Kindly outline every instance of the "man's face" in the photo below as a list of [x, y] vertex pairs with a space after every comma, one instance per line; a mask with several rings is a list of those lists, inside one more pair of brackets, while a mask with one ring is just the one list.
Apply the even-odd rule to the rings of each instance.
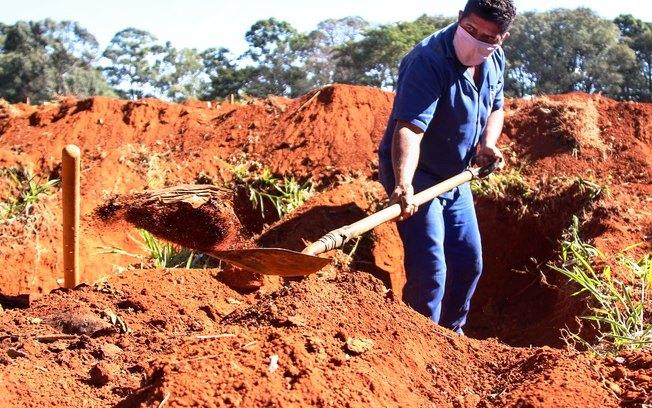
[[478, 41], [494, 45], [501, 45], [510, 36], [509, 32], [502, 33], [498, 25], [490, 21], [483, 19], [474, 13], [470, 13], [467, 17], [462, 17], [463, 12], [459, 11], [459, 25]]

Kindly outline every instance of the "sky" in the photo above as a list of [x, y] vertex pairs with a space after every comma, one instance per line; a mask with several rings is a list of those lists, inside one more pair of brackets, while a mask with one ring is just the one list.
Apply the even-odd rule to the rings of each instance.
[[[372, 23], [388, 23], [398, 21], [414, 20], [422, 14], [455, 16], [466, 0], [328, 0], [324, 1], [284, 0], [119, 0], [102, 1], [81, 0], [0, 0], [0, 23], [12, 24], [19, 20], [40, 20], [46, 18], [77, 21], [97, 38], [103, 50], [116, 32], [128, 27], [134, 27], [148, 31], [162, 41], [169, 41], [177, 48], [195, 48], [202, 50], [211, 47], [227, 47], [235, 54], [241, 54], [247, 47], [244, 36], [249, 27], [258, 20], [272, 17], [289, 22], [301, 32], [308, 32], [315, 28], [318, 22], [331, 18], [339, 18], [347, 16], [359, 16]], [[652, 22], [652, 3], [648, 0], [514, 0], [518, 11], [541, 11], [561, 7], [569, 8], [589, 7], [605, 18], [613, 18], [620, 14], [631, 14], [640, 19]]]

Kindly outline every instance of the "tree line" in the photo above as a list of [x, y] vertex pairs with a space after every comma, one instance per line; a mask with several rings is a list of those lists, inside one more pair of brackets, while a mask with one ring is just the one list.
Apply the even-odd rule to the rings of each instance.
[[[115, 34], [105, 50], [101, 50], [95, 36], [75, 22], [49, 20], [0, 24], [0, 97], [11, 102], [44, 102], [63, 95], [87, 96], [109, 95], [132, 99], [150, 96], [176, 101], [189, 99], [212, 100], [234, 95], [259, 97], [271, 94], [294, 97], [330, 83], [362, 84], [389, 89], [394, 88], [400, 59], [420, 40], [454, 21], [452, 17], [424, 15], [413, 21], [374, 25], [359, 17], [323, 20], [311, 32], [300, 32], [287, 22], [271, 18], [255, 22], [246, 33], [247, 50], [238, 56], [222, 46], [198, 51], [194, 48], [176, 48], [169, 42], [162, 42], [150, 33], [136, 28], [127, 28]], [[519, 15], [504, 46], [508, 61], [505, 88], [509, 96], [522, 96], [573, 91], [600, 93], [617, 99], [652, 101], [652, 24], [626, 14], [611, 20], [603, 19], [590, 9], [579, 8], [523, 13]]]

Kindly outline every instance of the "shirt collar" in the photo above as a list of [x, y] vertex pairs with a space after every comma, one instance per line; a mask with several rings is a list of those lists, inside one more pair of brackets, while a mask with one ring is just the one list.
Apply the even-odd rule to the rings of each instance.
[[454, 50], [453, 39], [458, 26], [458, 22], [454, 22], [448, 26], [443, 29], [443, 46], [444, 52], [447, 58], [451, 58], [457, 61], [457, 57]]

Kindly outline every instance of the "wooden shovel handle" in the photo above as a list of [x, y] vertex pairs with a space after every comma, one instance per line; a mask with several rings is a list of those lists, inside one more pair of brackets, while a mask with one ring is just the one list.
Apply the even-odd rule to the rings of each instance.
[[[337, 229], [330, 232], [311, 244], [302, 251], [304, 254], [315, 255], [334, 249], [338, 248], [348, 241], [386, 222], [397, 218], [402, 213], [400, 204], [396, 203], [362, 219], [352, 224]], [[481, 169], [468, 169], [463, 172], [414, 195], [415, 204], [419, 206], [452, 189], [479, 176], [484, 170], [486, 174], [486, 168]]]

